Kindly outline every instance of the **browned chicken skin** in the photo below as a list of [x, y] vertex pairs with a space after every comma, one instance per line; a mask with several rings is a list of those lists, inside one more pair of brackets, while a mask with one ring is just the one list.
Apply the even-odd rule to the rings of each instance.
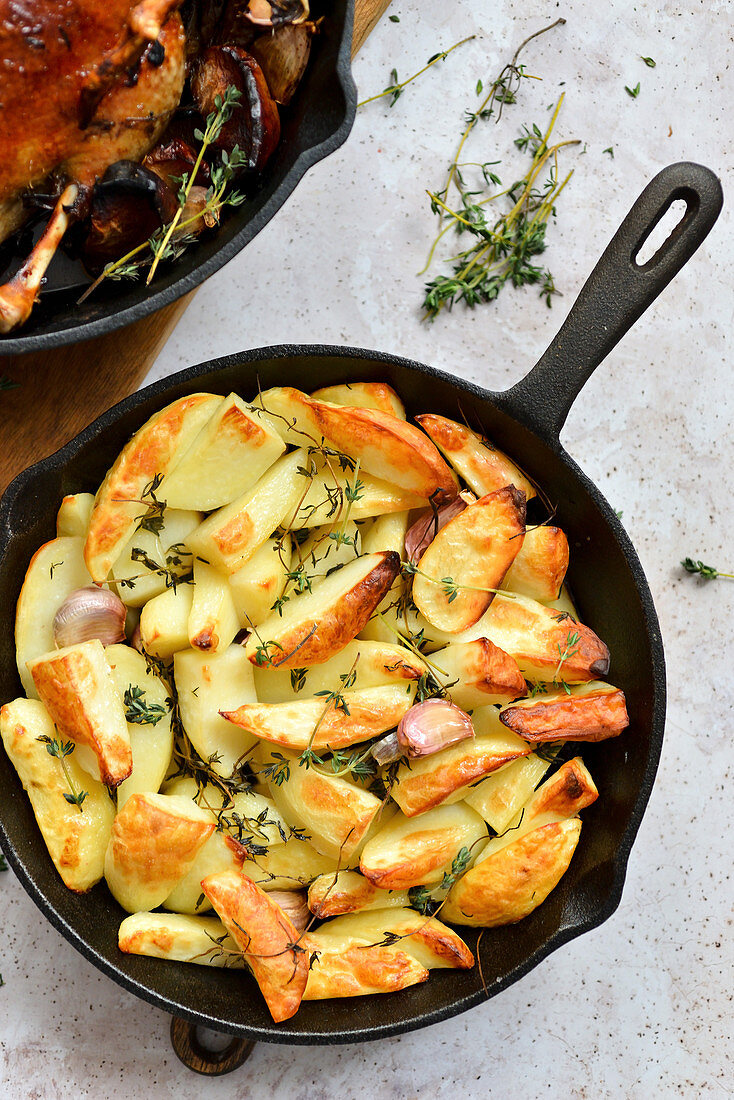
[[[0, 117], [0, 242], [24, 221], [23, 194], [51, 177], [66, 185], [51, 216], [47, 230], [18, 274], [0, 290], [0, 333], [9, 331], [28, 318], [45, 270], [70, 220], [80, 214], [91, 188], [108, 166], [121, 159], [139, 160], [155, 144], [179, 102], [183, 88], [185, 43], [181, 21], [175, 11], [181, 0], [4, 0], [0, 0]], [[157, 38], [164, 50], [149, 51], [148, 46]]]

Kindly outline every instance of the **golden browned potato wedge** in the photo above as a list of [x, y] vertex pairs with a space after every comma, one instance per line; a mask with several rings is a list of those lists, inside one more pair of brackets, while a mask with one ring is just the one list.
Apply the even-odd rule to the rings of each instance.
[[[507, 703], [527, 694], [527, 686], [516, 661], [488, 639], [481, 638], [471, 642], [450, 644], [432, 656], [432, 661], [441, 671], [441, 684], [446, 683], [451, 700], [465, 711], [486, 705]], [[444, 673], [448, 679], [444, 680]]]
[[570, 688], [567, 692], [560, 690], [520, 701], [504, 708], [500, 713], [500, 720], [525, 740], [533, 743], [558, 740], [581, 741], [601, 741], [619, 735], [629, 725], [624, 692], [598, 680]]
[[254, 666], [254, 681], [258, 701], [262, 703], [280, 703], [315, 697], [324, 691], [333, 691], [345, 678], [353, 678], [353, 686], [358, 689], [375, 687], [418, 680], [426, 671], [428, 666], [416, 655], [404, 647], [388, 642], [364, 641], [356, 639], [324, 663], [305, 669], [291, 670]]
[[94, 501], [94, 495], [87, 492], [64, 496], [57, 515], [56, 528], [58, 537], [77, 537], [86, 538], [88, 528]]
[[371, 910], [340, 917], [320, 927], [318, 933], [322, 940], [341, 943], [347, 949], [352, 941], [363, 941], [379, 944], [386, 938], [399, 937], [399, 947], [428, 969], [441, 968], [462, 969], [471, 968], [474, 964], [474, 955], [457, 933], [435, 918], [422, 916], [410, 907], [401, 909]]
[[119, 596], [128, 607], [142, 607], [147, 601], [164, 592], [172, 577], [181, 578], [191, 574], [193, 558], [186, 545], [187, 536], [198, 527], [202, 520], [202, 514], [197, 511], [166, 509], [158, 533], [143, 529], [136, 530], [119, 555], [111, 571], [111, 580], [115, 580], [115, 587]]
[[512, 484], [524, 493], [528, 501], [537, 494], [532, 483], [506, 455], [493, 446], [487, 438], [476, 433], [464, 425], [435, 414], [425, 414], [417, 417], [417, 421], [454, 468], [464, 479], [473, 491], [480, 496]]
[[366, 910], [398, 907], [402, 908], [409, 905], [408, 892], [403, 890], [389, 891], [375, 887], [367, 878], [355, 871], [342, 870], [322, 875], [315, 879], [308, 888], [308, 904], [311, 911], [319, 920], [344, 914]]
[[392, 387], [385, 383], [353, 382], [344, 384], [324, 387], [311, 393], [312, 399], [332, 404], [374, 409], [395, 416], [402, 420], [406, 419], [405, 409], [402, 401]]
[[442, 910], [444, 918], [454, 924], [489, 927], [518, 922], [539, 906], [558, 883], [568, 867], [580, 836], [581, 819], [573, 818], [548, 823], [526, 834], [475, 866], [452, 888]]
[[316, 751], [343, 748], [372, 738], [396, 726], [413, 703], [414, 685], [405, 686], [400, 683], [365, 689], [343, 691], [340, 696], [344, 701], [345, 709], [335, 701], [325, 704], [324, 699], [306, 699], [280, 704], [245, 704], [234, 711], [221, 711], [222, 716], [248, 732], [272, 743], [297, 751], [304, 751], [309, 744]]
[[140, 912], [127, 917], [121, 923], [118, 935], [118, 947], [123, 952], [157, 958], [217, 967], [244, 968], [246, 964], [243, 956], [219, 919], [215, 917], [191, 916], [174, 913], [160, 913]]
[[347, 947], [332, 938], [323, 937], [320, 929], [304, 937], [304, 943], [316, 960], [309, 971], [303, 1000], [317, 1000], [395, 992], [427, 980], [430, 972], [412, 956], [396, 947], [371, 945], [367, 942], [353, 942]]
[[202, 889], [219, 915], [229, 934], [242, 952], [262, 992], [274, 1021], [279, 1022], [291, 1018], [297, 1011], [306, 987], [309, 968], [309, 954], [297, 948], [298, 933], [291, 921], [273, 900], [241, 872], [230, 870], [209, 876], [201, 882]]
[[310, 480], [298, 471], [306, 468], [308, 461], [305, 450], [297, 450], [278, 459], [252, 487], [230, 504], [210, 515], [186, 540], [190, 549], [208, 563], [228, 574], [236, 573], [284, 520], [291, 521], [294, 512]]
[[240, 871], [247, 855], [246, 847], [230, 836], [216, 830], [206, 841], [199, 851], [185, 876], [177, 882], [170, 894], [162, 903], [163, 907], [176, 913], [195, 915], [204, 913], [210, 909], [211, 904], [202, 892], [201, 881], [209, 875], [232, 869]]
[[306, 768], [299, 765], [297, 755], [285, 754], [290, 763], [287, 777], [280, 782], [270, 781], [271, 795], [282, 816], [289, 822], [307, 833], [314, 848], [321, 853], [343, 862], [347, 862], [358, 847], [381, 808], [382, 802], [374, 795], [342, 777], [330, 775], [313, 766]]
[[413, 583], [413, 602], [432, 625], [451, 634], [457, 634], [469, 628], [480, 619], [493, 599], [494, 594], [522, 546], [525, 528], [525, 497], [511, 485], [484, 496], [458, 514], [441, 529], [421, 557]]
[[126, 707], [127, 726], [132, 754], [132, 772], [117, 788], [117, 804], [119, 810], [131, 795], [137, 793], [154, 793], [158, 791], [166, 775], [171, 760], [173, 745], [173, 733], [171, 723], [171, 702], [167, 685], [150, 671], [143, 655], [126, 645], [114, 645], [106, 647], [105, 654], [119, 695]]
[[282, 545], [274, 537], [265, 541], [245, 564], [228, 578], [231, 592], [240, 627], [244, 629], [251, 629], [264, 621], [273, 609], [275, 602], [283, 593], [286, 582], [286, 574], [292, 567], [292, 548], [290, 539], [284, 539]]
[[[410, 511], [404, 511], [378, 517], [362, 534], [362, 551], [366, 554], [387, 550], [399, 553], [401, 560], [404, 555], [405, 539], [409, 523]], [[397, 622], [397, 602], [403, 593], [405, 582], [402, 574], [398, 574], [391, 587], [359, 635], [366, 639], [395, 643], [396, 635], [390, 627], [396, 628]]]
[[544, 601], [547, 605], [558, 613], [565, 613], [571, 618], [576, 621], [580, 621], [581, 617], [574, 603], [570, 593], [566, 585], [564, 584], [557, 599]]
[[257, 856], [245, 861], [243, 868], [244, 872], [265, 891], [300, 888], [307, 885], [317, 876], [334, 871], [334, 860], [317, 852], [307, 840], [294, 835], [283, 844], [271, 845], [266, 854]]
[[84, 555], [91, 577], [98, 583], [105, 581], [113, 565], [147, 509], [148, 498], [142, 496], [158, 475], [166, 475], [185, 452], [223, 399], [211, 394], [200, 393], [179, 399], [152, 416], [133, 436], [120, 453], [97, 493], [86, 540]]
[[463, 800], [480, 814], [493, 830], [499, 834], [504, 832], [528, 800], [550, 766], [550, 760], [542, 759], [533, 752], [507, 764], [468, 789]]
[[116, 687], [101, 641], [93, 640], [50, 652], [28, 663], [37, 691], [58, 731], [78, 744], [77, 759], [84, 769], [110, 787], [116, 787], [131, 774], [132, 755], [124, 707]]
[[64, 761], [77, 792], [86, 791], [81, 808], [68, 802], [65, 796], [71, 792], [60, 759], [49, 754], [46, 744], [38, 738], [55, 739], [54, 725], [42, 703], [37, 700], [18, 699], [0, 708], [0, 734], [7, 753], [28, 795], [42, 836], [53, 862], [67, 887], [78, 892], [87, 891], [101, 879], [104, 867], [104, 857], [115, 813], [113, 804], [105, 787], [82, 770], [72, 754], [65, 757]]
[[61, 537], [44, 544], [31, 559], [19, 597], [16, 611], [15, 634], [17, 666], [23, 688], [29, 697], [37, 698], [37, 691], [26, 663], [55, 648], [53, 624], [56, 613], [66, 598], [78, 588], [89, 586], [92, 582], [83, 557], [83, 539], [75, 537]]
[[595, 800], [598, 794], [592, 779], [579, 757], [566, 763], [535, 791], [518, 816], [517, 821], [502, 834], [489, 841], [470, 869], [451, 889], [442, 910], [443, 916], [453, 923], [490, 927], [515, 922], [526, 916], [542, 903], [566, 871], [579, 839], [582, 822], [575, 815]]
[[172, 470], [162, 481], [158, 495], [171, 508], [189, 508], [211, 511], [230, 503], [250, 489], [283, 453], [285, 449], [282, 438], [265, 423], [250, 412], [244, 402], [235, 394], [230, 394], [218, 407]]
[[120, 905], [129, 912], [153, 909], [161, 905], [178, 881], [186, 875], [200, 850], [216, 827], [211, 815], [186, 798], [159, 794], [135, 794], [129, 798], [115, 819], [105, 859], [105, 877], [111, 892]]
[[336, 459], [330, 459], [328, 463], [322, 458], [313, 455], [311, 459], [313, 475], [310, 479], [306, 493], [292, 519], [291, 528], [296, 530], [336, 524], [338, 529], [348, 506], [350, 518], [356, 521], [415, 508], [425, 508], [427, 503], [423, 497], [364, 471], [342, 470]]
[[360, 860], [360, 870], [374, 885], [384, 889], [406, 889], [416, 885], [440, 882], [445, 874], [450, 872], [452, 863], [462, 848], [473, 849], [487, 834], [485, 823], [471, 808], [461, 803], [430, 809], [418, 818], [407, 818], [399, 813], [388, 822], [364, 847]]
[[140, 617], [140, 634], [143, 647], [148, 654], [159, 659], [168, 660], [177, 652], [189, 648], [188, 625], [193, 602], [194, 588], [193, 583], [179, 583], [149, 600], [142, 609]]
[[412, 624], [415, 629], [425, 628], [425, 636], [433, 640], [446, 643], [473, 640], [478, 637], [486, 637], [515, 659], [523, 675], [529, 680], [536, 682], [562, 681], [570, 684], [591, 681], [607, 674], [610, 666], [609, 650], [603, 641], [588, 627], [572, 619], [566, 611], [560, 611], [518, 594], [506, 595], [499, 593], [494, 599], [484, 616], [470, 629], [457, 636], [436, 629], [419, 615]]
[[282, 614], [275, 612], [260, 624], [257, 631], [250, 636], [245, 647], [250, 660], [261, 667], [300, 668], [323, 663], [343, 649], [357, 635], [392, 584], [400, 568], [400, 559], [393, 551], [364, 556], [334, 572], [300, 596], [289, 601], [282, 609]]
[[418, 429], [390, 414], [371, 409], [335, 405], [311, 399], [301, 391], [288, 387], [270, 389], [261, 394], [256, 403], [277, 418], [273, 423], [277, 431], [286, 428], [286, 440], [304, 446], [304, 436], [287, 432], [287, 424], [294, 424], [296, 431], [307, 435], [318, 444], [324, 439], [335, 448], [359, 461], [362, 470], [427, 499], [434, 495], [437, 503], [444, 498], [450, 499], [457, 494], [457, 481], [431, 441]]
[[542, 602], [556, 600], [559, 596], [569, 561], [569, 549], [567, 537], [560, 528], [546, 525], [527, 528], [522, 547], [502, 582], [502, 589], [521, 594]]
[[196, 558], [194, 562], [194, 584], [193, 599], [188, 624], [189, 641], [192, 647], [208, 653], [222, 653], [232, 642], [239, 629], [239, 621], [235, 607], [232, 593], [225, 576], [211, 566]]
[[507, 737], [506, 730], [499, 721], [498, 712], [492, 705], [476, 709], [472, 716], [475, 736], [433, 754], [411, 760], [399, 766], [391, 794], [407, 818], [412, 818], [445, 803], [451, 804], [464, 798], [470, 785], [511, 761], [528, 754], [531, 748], [514, 735]]
[[251, 665], [242, 646], [232, 645], [221, 653], [209, 654], [193, 649], [181, 650], [174, 655], [174, 674], [182, 723], [193, 746], [204, 761], [212, 759], [211, 767], [221, 775], [230, 776], [238, 762], [255, 744], [256, 738], [221, 717], [219, 708], [235, 706], [244, 700], [254, 703], [256, 699]]
[[231, 837], [247, 849], [246, 855], [255, 853], [253, 849], [286, 843], [291, 831], [290, 826], [280, 814], [271, 798], [251, 789], [242, 790], [230, 798], [212, 783], [207, 783], [202, 790], [192, 776], [178, 776], [166, 782], [163, 793], [192, 799], [203, 809], [211, 815], [211, 819], [216, 822], [222, 835]]

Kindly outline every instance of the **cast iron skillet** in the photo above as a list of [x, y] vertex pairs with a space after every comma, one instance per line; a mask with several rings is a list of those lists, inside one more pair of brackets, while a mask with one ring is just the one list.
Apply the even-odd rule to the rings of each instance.
[[[594, 369], [700, 245], [711, 228], [723, 203], [719, 181], [707, 168], [683, 162], [664, 169], [643, 192], [602, 257], [553, 343], [529, 376], [504, 393], [491, 393], [431, 368], [385, 354], [341, 347], [276, 347], [241, 353], [193, 367], [144, 389], [113, 408], [58, 453], [19, 475], [5, 493], [0, 509], [0, 701], [19, 694], [13, 647], [13, 610], [28, 561], [39, 544], [53, 536], [56, 509], [64, 493], [95, 490], [115, 455], [133, 431], [166, 402], [195, 391], [254, 393], [258, 380], [263, 388], [287, 382], [306, 390], [347, 380], [384, 380], [396, 387], [411, 414], [428, 411], [467, 418], [512, 455], [547, 492], [571, 544], [570, 584], [583, 618], [608, 643], [612, 656], [611, 680], [626, 692], [632, 725], [620, 738], [580, 748], [601, 793], [597, 802], [584, 813], [584, 829], [569, 870], [551, 897], [520, 926], [486, 931], [479, 945], [485, 989], [479, 971], [433, 970], [429, 982], [392, 995], [304, 1004], [294, 1019], [274, 1026], [256, 989], [243, 974], [119, 954], [115, 941], [122, 912], [103, 884], [81, 897], [65, 889], [44, 848], [28, 801], [5, 754], [0, 752], [0, 842], [22, 883], [44, 914], [83, 955], [125, 988], [180, 1017], [246, 1038], [288, 1043], [344, 1043], [394, 1035], [450, 1017], [499, 992], [538, 964], [549, 952], [608, 918], [619, 904], [628, 856], [652, 787], [662, 743], [665, 706], [664, 660], [660, 632], [649, 589], [634, 549], [611, 507], [559, 444], [559, 432], [574, 399]], [[640, 267], [634, 261], [640, 247], [671, 202], [680, 198], [686, 202], [686, 215], [653, 259]], [[469, 946], [476, 948], [477, 934], [467, 929]]]
[[59, 253], [48, 274], [49, 289], [44, 290], [27, 323], [14, 336], [0, 338], [0, 356], [48, 349], [99, 336], [135, 322], [194, 289], [242, 250], [279, 210], [308, 169], [336, 150], [346, 140], [354, 121], [357, 96], [350, 65], [354, 0], [311, 0], [313, 18], [325, 17], [314, 39], [308, 67], [292, 104], [281, 112], [282, 134], [280, 143], [250, 200], [227, 214], [216, 232], [190, 249], [156, 276], [151, 290], [141, 281], [103, 284], [79, 306], [75, 303], [90, 280], [79, 282], [78, 265], [67, 275], [65, 258]]

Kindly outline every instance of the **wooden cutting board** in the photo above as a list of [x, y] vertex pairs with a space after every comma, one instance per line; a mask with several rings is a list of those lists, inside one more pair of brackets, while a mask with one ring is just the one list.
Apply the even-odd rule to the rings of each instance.
[[[0, 494], [20, 471], [59, 448], [108, 408], [138, 388], [194, 295], [194, 291], [159, 311], [126, 328], [92, 340], [44, 352], [0, 358], [0, 374], [18, 384], [17, 388], [0, 391], [0, 440]], [[356, 0], [352, 47], [354, 56], [389, 5], [390, 0]]]

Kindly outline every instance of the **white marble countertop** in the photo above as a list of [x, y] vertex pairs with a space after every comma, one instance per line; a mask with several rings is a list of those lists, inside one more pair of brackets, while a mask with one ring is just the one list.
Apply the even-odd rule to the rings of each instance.
[[[619, 510], [642, 559], [661, 618], [669, 672], [669, 719], [659, 775], [632, 855], [622, 903], [606, 924], [559, 950], [519, 983], [461, 1017], [394, 1040], [338, 1048], [258, 1047], [245, 1067], [224, 1080], [196, 1079], [178, 1063], [169, 1046], [167, 1015], [125, 993], [91, 966], [49, 926], [9, 871], [0, 880], [0, 1097], [174, 1098], [196, 1090], [205, 1097], [354, 1098], [430, 1096], [455, 1085], [464, 1097], [717, 1097], [734, 1093], [731, 1047], [732, 1015], [731, 744], [733, 679], [730, 635], [734, 581], [704, 582], [682, 575], [678, 561], [687, 554], [734, 572], [734, 506], [727, 490], [733, 460], [731, 371], [724, 342], [734, 334], [734, 301], [728, 276], [733, 222], [727, 209], [701, 250], [587, 385], [564, 430], [565, 446]], [[162, 377], [193, 362], [245, 348], [287, 342], [343, 343], [394, 351], [499, 389], [518, 379], [542, 352], [633, 198], [662, 165], [680, 159], [696, 159], [718, 171], [730, 196], [734, 169], [731, 10], [725, 0], [683, 0], [540, 3], [394, 0], [395, 23], [383, 19], [354, 66], [362, 97], [384, 88], [394, 64], [404, 79], [435, 52], [472, 33], [479, 36], [411, 86], [391, 111], [383, 101], [362, 108], [347, 146], [308, 174], [287, 206], [244, 253], [203, 287], [156, 363], [151, 377]], [[546, 258], [563, 295], [548, 311], [532, 290], [504, 292], [497, 305], [442, 315], [433, 326], [420, 323], [421, 269], [433, 229], [424, 191], [439, 184], [478, 77], [487, 84], [523, 38], [561, 14], [568, 23], [528, 48], [525, 61], [544, 83], [527, 83], [498, 129], [485, 123], [477, 149], [483, 160], [506, 155], [517, 126], [542, 119], [563, 85], [566, 96], [557, 134], [586, 142], [585, 156], [571, 150], [563, 162], [576, 171], [560, 203]], [[645, 67], [640, 54], [653, 56], [657, 68]], [[641, 82], [636, 100], [624, 91]]]

